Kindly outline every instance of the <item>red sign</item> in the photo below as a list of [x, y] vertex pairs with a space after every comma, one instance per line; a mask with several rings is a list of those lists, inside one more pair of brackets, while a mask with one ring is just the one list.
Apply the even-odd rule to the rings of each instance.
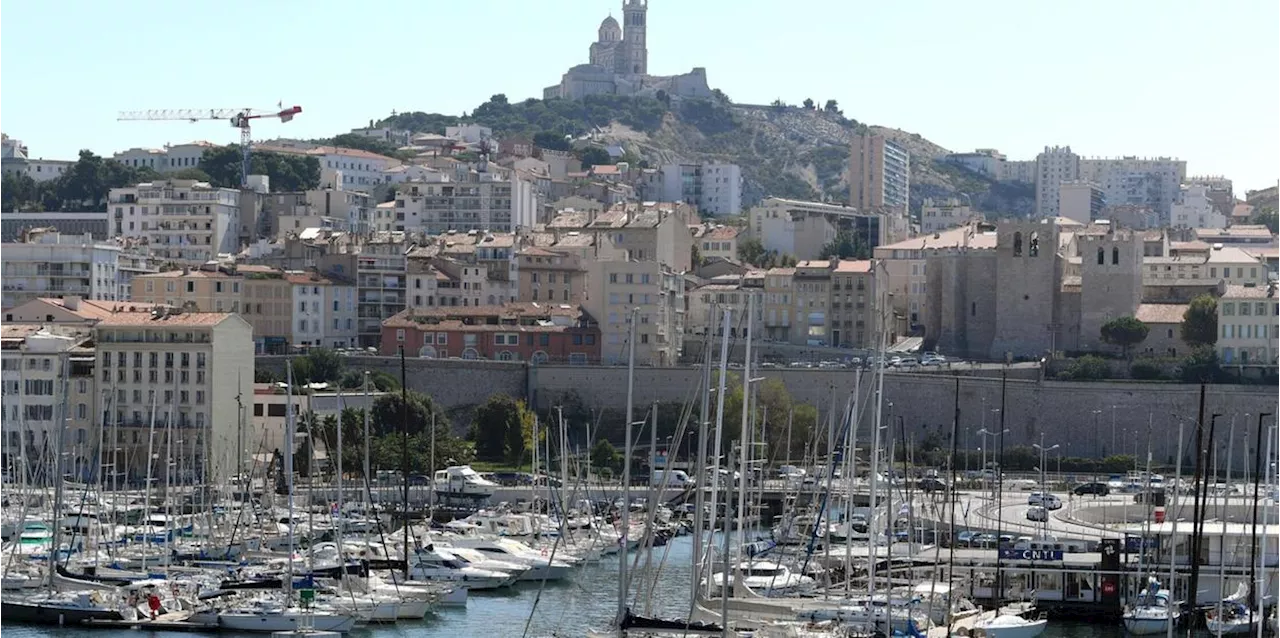
[[1108, 580], [1103, 582], [1103, 588], [1102, 586], [1103, 593], [1108, 595], [1116, 593], [1116, 584], [1113, 582]]

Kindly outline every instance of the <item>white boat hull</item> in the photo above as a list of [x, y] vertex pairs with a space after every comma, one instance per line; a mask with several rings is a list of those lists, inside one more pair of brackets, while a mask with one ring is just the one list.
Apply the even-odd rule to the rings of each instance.
[[1043, 633], [1047, 625], [1047, 620], [1024, 620], [1016, 624], [1004, 624], [995, 622], [1008, 618], [1003, 616], [990, 621], [976, 623], [974, 628], [983, 630], [988, 638], [1036, 638]]
[[1236, 619], [1226, 620], [1206, 619], [1206, 628], [1210, 634], [1214, 636], [1231, 635], [1250, 634], [1254, 633], [1254, 624], [1251, 619]]
[[1169, 624], [1171, 619], [1167, 617], [1136, 617], [1126, 616], [1123, 621], [1126, 633], [1133, 635], [1162, 635], [1167, 634]]
[[[305, 620], [305, 613], [290, 611], [281, 613], [247, 613], [241, 612], [219, 613], [218, 618], [219, 627], [224, 630], [260, 633], [269, 633], [279, 631], [296, 631]], [[351, 616], [322, 613], [313, 613], [310, 619], [312, 628], [317, 630], [347, 633], [356, 627], [356, 619]]]

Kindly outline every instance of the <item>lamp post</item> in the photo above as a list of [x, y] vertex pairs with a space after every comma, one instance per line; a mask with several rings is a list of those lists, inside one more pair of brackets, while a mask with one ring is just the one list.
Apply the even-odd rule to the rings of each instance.
[[[1113, 403], [1111, 407], [1112, 421], [1111, 425], [1112, 427], [1112, 445], [1111, 447], [1112, 453], [1116, 453], [1117, 448], [1116, 439], [1116, 407]], [[1106, 451], [1104, 449], [1104, 459], [1106, 455]]]
[[[996, 432], [989, 431], [984, 428], [977, 432], [983, 437], [983, 463], [982, 474], [985, 487], [990, 485], [986, 473], [987, 470], [986, 451], [989, 447], [986, 443], [986, 436], [990, 436], [994, 437], [1005, 434], [1009, 431], [1007, 428], [1002, 431]], [[998, 408], [992, 410], [993, 413], [997, 413], [1001, 410]]]
[[1049, 493], [1045, 478], [1046, 457], [1047, 452], [1060, 448], [1057, 444], [1047, 448], [1042, 445], [1044, 440], [1044, 433], [1041, 432], [1041, 444], [1033, 444], [1033, 447], [1040, 451], [1041, 461], [1040, 466], [1041, 482], [1041, 504], [1046, 513], [1044, 522], [1042, 520], [1042, 536], [1047, 536], [1047, 527], [1048, 511], [1047, 500]]
[[1099, 436], [1099, 417], [1101, 413], [1101, 410], [1093, 410], [1092, 412], [1094, 419], [1095, 440], [1098, 442], [1100, 453], [1098, 460], [1094, 464], [1095, 469], [1093, 482], [1096, 484], [1098, 481], [1098, 470], [1102, 463], [1102, 459], [1105, 458], [1105, 450], [1100, 449], [1102, 447], [1101, 440]]

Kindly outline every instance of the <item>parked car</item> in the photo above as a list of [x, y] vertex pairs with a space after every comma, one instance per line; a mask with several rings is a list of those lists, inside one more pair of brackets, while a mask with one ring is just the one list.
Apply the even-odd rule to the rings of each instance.
[[1100, 496], [1106, 496], [1110, 494], [1110, 488], [1106, 483], [1098, 482], [1090, 482], [1079, 485], [1072, 491], [1077, 496], [1089, 494]]
[[970, 539], [969, 544], [970, 547], [979, 548], [995, 548], [998, 542], [998, 538], [995, 534], [989, 533], [983, 533], [975, 536]]
[[1044, 522], [1048, 520], [1048, 510], [1044, 507], [1037, 505], [1028, 508], [1025, 516], [1028, 521], [1040, 522]]

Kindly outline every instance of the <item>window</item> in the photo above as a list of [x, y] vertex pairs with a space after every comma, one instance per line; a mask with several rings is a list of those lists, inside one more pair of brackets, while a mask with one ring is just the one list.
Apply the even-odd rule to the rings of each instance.
[[648, 344], [649, 342], [649, 335], [647, 334], [643, 334], [639, 336], [641, 337], [640, 342], [642, 344]]
[[1113, 247], [1112, 250], [1112, 262], [1111, 260], [1112, 265], [1118, 265], [1119, 259], [1119, 252], [1118, 247]]
[[[1022, 256], [1022, 236], [1021, 232], [1015, 232], [1013, 242], [1013, 254], [1016, 258]], [[1100, 248], [1099, 258], [1101, 264], [1101, 248]]]
[[204, 391], [199, 391], [199, 390], [195, 392], [195, 404], [205, 404], [205, 395]]
[[396, 329], [396, 340], [402, 343], [405, 339], [405, 329]]
[[1228, 302], [1224, 302], [1221, 306], [1221, 311], [1222, 315], [1227, 316], [1233, 316], [1235, 313], [1234, 303]]
[[194, 282], [192, 281], [187, 281], [186, 284], [186, 292], [189, 293], [194, 293]]
[[1098, 265], [1105, 265], [1105, 250], [1101, 247], [1097, 247], [1097, 253], [1096, 257]]

